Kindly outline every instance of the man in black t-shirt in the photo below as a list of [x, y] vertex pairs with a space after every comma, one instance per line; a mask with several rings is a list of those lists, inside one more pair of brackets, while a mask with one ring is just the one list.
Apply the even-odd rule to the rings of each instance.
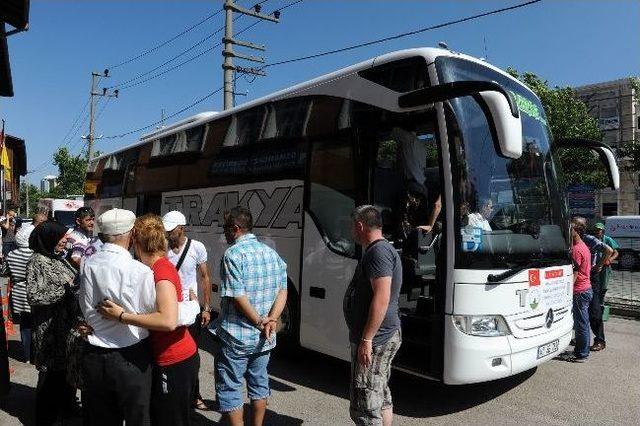
[[376, 424], [391, 425], [393, 415], [391, 394], [388, 384], [391, 371], [391, 363], [401, 344], [400, 318], [398, 308], [399, 295], [402, 284], [402, 267], [400, 258], [394, 247], [382, 237], [382, 220], [380, 212], [372, 206], [360, 206], [352, 213], [352, 233], [357, 243], [363, 247], [364, 252], [353, 279], [345, 295], [344, 308], [351, 346], [351, 357], [350, 414], [354, 423], [363, 425]]

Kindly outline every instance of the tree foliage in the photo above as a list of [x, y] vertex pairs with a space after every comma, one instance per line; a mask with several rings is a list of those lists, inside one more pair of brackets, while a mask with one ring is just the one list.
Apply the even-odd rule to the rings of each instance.
[[[548, 82], [532, 73], [519, 74], [516, 70], [509, 68], [508, 72], [528, 86], [540, 99], [544, 107], [551, 132], [554, 139], [569, 138], [579, 138], [602, 141], [602, 134], [594, 117], [589, 116], [586, 104], [578, 98], [571, 87], [549, 87]], [[591, 151], [572, 148], [564, 148], [557, 151], [565, 182], [588, 184], [601, 188], [606, 186], [608, 181], [606, 170], [597, 157]]]
[[[28, 184], [29, 196], [29, 213], [32, 214], [36, 213], [38, 200], [44, 195], [40, 191], [36, 186], [32, 184]], [[20, 195], [19, 204], [20, 212], [24, 215], [26, 215], [26, 203], [27, 183], [23, 181], [20, 186]]]
[[66, 147], [60, 147], [54, 154], [52, 163], [58, 167], [58, 186], [48, 195], [54, 197], [64, 197], [71, 195], [83, 194], [83, 189], [87, 167], [87, 162], [86, 158], [82, 153], [76, 156], [72, 155]]

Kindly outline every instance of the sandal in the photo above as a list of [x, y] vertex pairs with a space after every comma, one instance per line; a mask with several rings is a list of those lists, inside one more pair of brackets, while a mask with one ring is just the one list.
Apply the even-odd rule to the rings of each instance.
[[201, 411], [210, 411], [210, 409], [203, 400], [198, 398], [193, 404], [193, 408], [194, 408]]

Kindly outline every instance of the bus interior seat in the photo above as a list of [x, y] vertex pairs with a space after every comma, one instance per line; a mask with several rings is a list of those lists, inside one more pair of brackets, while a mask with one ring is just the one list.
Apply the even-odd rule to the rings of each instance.
[[433, 236], [433, 234], [420, 231], [418, 234], [418, 248], [417, 265], [415, 269], [415, 274], [420, 276], [435, 275], [436, 269], [436, 252], [439, 242], [441, 233]]
[[403, 278], [401, 293], [408, 295], [409, 301], [419, 296], [424, 296], [427, 283], [435, 280], [436, 266], [436, 253], [439, 242], [439, 234], [434, 237], [431, 233], [415, 230], [404, 244], [412, 248], [402, 254]]

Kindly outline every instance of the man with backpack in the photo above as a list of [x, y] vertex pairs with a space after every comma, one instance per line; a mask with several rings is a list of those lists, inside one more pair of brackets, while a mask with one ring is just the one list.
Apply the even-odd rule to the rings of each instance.
[[[183, 292], [183, 300], [198, 299], [201, 304], [201, 313], [196, 319], [195, 323], [188, 328], [197, 345], [203, 328], [208, 326], [210, 319], [211, 304], [210, 300], [212, 289], [207, 262], [207, 250], [202, 242], [188, 238], [185, 233], [184, 228], [187, 224], [185, 215], [178, 211], [170, 211], [164, 215], [162, 219], [167, 236], [169, 247], [167, 258], [176, 266], [181, 280]], [[200, 396], [199, 380], [196, 385], [196, 399], [193, 407], [200, 410], [209, 410]], [[200, 282], [198, 286], [198, 277]]]

